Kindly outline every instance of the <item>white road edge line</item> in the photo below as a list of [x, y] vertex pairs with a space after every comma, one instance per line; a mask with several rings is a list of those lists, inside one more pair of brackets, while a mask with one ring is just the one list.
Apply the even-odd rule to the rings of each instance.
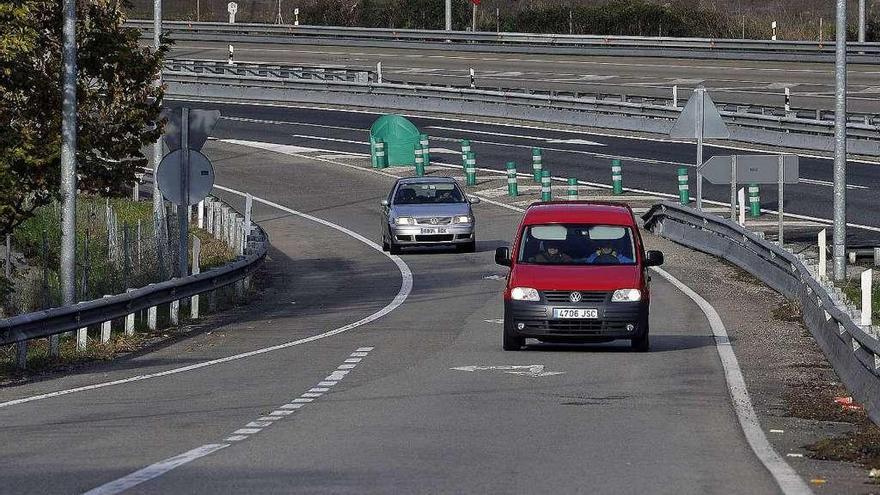
[[785, 495], [814, 493], [789, 464], [776, 452], [768, 441], [753, 407], [743, 376], [723, 322], [712, 305], [689, 287], [661, 268], [651, 268], [696, 303], [708, 320], [714, 336], [715, 343], [724, 371], [733, 406], [742, 429], [751, 448], [773, 477]]
[[[384, 255], [394, 262], [400, 272], [402, 281], [400, 290], [391, 302], [380, 310], [357, 321], [323, 333], [289, 342], [234, 355], [169, 370], [68, 389], [21, 398], [0, 403], [0, 408], [76, 393], [182, 373], [242, 359], [315, 341], [343, 333], [367, 324], [379, 319], [400, 307], [408, 297], [413, 287], [413, 275], [407, 264], [400, 257], [383, 252], [381, 246], [361, 235], [340, 225], [281, 205], [261, 198], [253, 197], [254, 201], [326, 226], [343, 233], [363, 243]], [[215, 188], [244, 198], [246, 193], [215, 184]]]

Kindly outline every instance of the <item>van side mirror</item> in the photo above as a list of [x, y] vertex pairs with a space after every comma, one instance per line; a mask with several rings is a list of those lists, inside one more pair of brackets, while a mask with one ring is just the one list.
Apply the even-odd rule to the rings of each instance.
[[662, 252], [654, 250], [650, 250], [646, 252], [645, 265], [648, 267], [655, 266], [659, 266], [664, 264], [664, 256]]
[[381, 206], [385, 207], [389, 206], [390, 203], [389, 203], [388, 199], [384, 199], [380, 201]]
[[495, 255], [495, 260], [496, 264], [504, 266], [511, 266], [510, 248], [506, 247], [500, 247], [496, 248]]
[[468, 196], [467, 198], [470, 204], [479, 204], [481, 201], [479, 197], [475, 196]]

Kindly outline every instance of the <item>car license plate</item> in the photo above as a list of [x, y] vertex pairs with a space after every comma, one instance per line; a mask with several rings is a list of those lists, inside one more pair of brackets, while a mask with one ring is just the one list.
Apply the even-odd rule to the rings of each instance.
[[420, 233], [424, 235], [437, 234], [445, 234], [448, 230], [444, 228], [421, 228]]
[[598, 319], [598, 309], [581, 309], [559, 308], [555, 308], [553, 313], [554, 318], [561, 319]]

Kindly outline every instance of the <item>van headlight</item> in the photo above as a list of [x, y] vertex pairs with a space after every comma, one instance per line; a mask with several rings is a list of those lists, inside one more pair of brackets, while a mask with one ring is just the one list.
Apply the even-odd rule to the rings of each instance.
[[465, 215], [463, 216], [455, 216], [453, 220], [453, 223], [464, 223], [464, 224], [473, 222], [470, 216]]
[[511, 290], [511, 299], [521, 301], [539, 301], [540, 297], [538, 292], [535, 288], [520, 287], [516, 287]]
[[416, 222], [415, 218], [409, 217], [397, 217], [395, 220], [395, 224], [400, 225], [414, 225], [417, 223]]
[[641, 301], [641, 291], [638, 289], [619, 289], [614, 292], [612, 296], [612, 302], [637, 302]]

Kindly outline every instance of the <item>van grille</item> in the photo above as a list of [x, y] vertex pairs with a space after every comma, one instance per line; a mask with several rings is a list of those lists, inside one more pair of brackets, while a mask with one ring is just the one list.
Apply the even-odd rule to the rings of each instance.
[[[573, 291], [544, 291], [543, 293], [547, 302], [554, 303], [562, 303], [571, 304], [570, 295]], [[582, 298], [580, 303], [587, 304], [592, 304], [603, 303], [607, 300], [608, 292], [581, 292]]]

